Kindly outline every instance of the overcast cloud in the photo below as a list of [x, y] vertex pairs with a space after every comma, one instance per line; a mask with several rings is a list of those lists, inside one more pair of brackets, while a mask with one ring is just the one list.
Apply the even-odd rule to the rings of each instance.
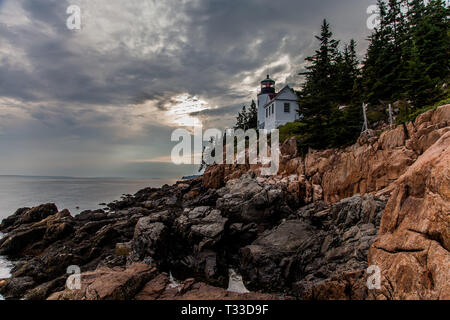
[[[314, 38], [324, 17], [330, 21], [336, 38], [346, 42], [353, 38], [357, 40], [360, 54], [364, 53], [367, 43], [366, 10], [375, 0], [278, 1], [260, 0], [163, 0], [156, 1], [140, 0], [0, 0], [0, 174], [95, 176], [172, 177], [196, 172], [194, 167], [176, 167], [166, 162], [174, 143], [170, 142], [171, 131], [181, 126], [201, 123], [205, 127], [232, 127], [237, 110], [256, 96], [259, 82], [269, 71], [280, 89], [285, 83], [298, 88], [301, 82], [299, 76], [305, 57], [312, 54], [317, 43]], [[79, 5], [82, 11], [82, 30], [69, 31], [66, 26], [66, 8], [72, 4]]]

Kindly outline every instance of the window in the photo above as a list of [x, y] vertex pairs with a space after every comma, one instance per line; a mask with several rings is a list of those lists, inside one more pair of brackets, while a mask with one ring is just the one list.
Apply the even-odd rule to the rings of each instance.
[[272, 106], [272, 114], [274, 114], [274, 105], [272, 104], [271, 108]]
[[266, 119], [268, 116], [268, 109], [266, 107]]
[[290, 103], [284, 103], [284, 112], [286, 113], [290, 113]]

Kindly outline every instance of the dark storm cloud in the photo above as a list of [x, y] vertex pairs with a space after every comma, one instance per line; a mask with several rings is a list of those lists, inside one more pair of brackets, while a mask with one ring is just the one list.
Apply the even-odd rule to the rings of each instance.
[[[163, 53], [136, 58], [125, 50], [113, 50], [107, 56], [73, 51], [70, 45], [72, 34], [65, 27], [65, 1], [22, 1], [30, 20], [47, 24], [56, 32], [52, 35], [38, 32], [32, 27], [17, 30], [0, 27], [1, 36], [25, 51], [36, 68], [32, 73], [26, 73], [7, 64], [2, 65], [0, 71], [2, 75], [8, 75], [8, 79], [2, 79], [0, 95], [31, 99], [36, 96], [36, 92], [64, 101], [102, 104], [140, 102], [147, 96], [164, 96], [164, 92], [185, 92], [210, 96], [227, 95], [227, 87], [235, 81], [240, 81], [237, 77], [241, 72], [254, 70], [271, 62], [281, 53], [286, 53], [294, 57], [300, 55], [302, 50], [311, 43], [311, 32], [316, 32], [322, 18], [350, 8], [364, 18], [366, 4], [358, 5], [361, 1], [220, 1], [203, 0], [194, 6], [188, 5], [184, 8], [190, 20], [183, 27], [189, 37], [187, 43], [179, 46], [176, 56], [167, 56]], [[88, 72], [94, 68], [106, 82], [96, 83]], [[249, 46], [257, 39], [262, 41], [255, 46]], [[270, 71], [277, 73], [281, 67]], [[287, 36], [287, 44], [282, 41]], [[112, 77], [108, 70], [114, 71]]]
[[[367, 17], [366, 8], [376, 0], [309, 1], [274, 0], [258, 0], [138, 1], [105, 1], [101, 0], [79, 1], [85, 25], [79, 32], [66, 29], [66, 10], [71, 1], [59, 0], [0, 0], [0, 98], [16, 99], [21, 106], [15, 108], [23, 113], [16, 124], [26, 125], [31, 140], [40, 136], [46, 139], [50, 136], [91, 139], [111, 148], [132, 141], [136, 127], [140, 125], [139, 135], [158, 135], [155, 131], [167, 133], [166, 142], [170, 137], [170, 130], [143, 124], [140, 118], [145, 117], [153, 118], [151, 113], [131, 113], [129, 105], [140, 105], [152, 101], [158, 113], [166, 111], [175, 103], [174, 96], [185, 93], [211, 103], [209, 109], [188, 113], [207, 122], [228, 126], [235, 113], [254, 96], [260, 80], [269, 70], [275, 79], [284, 74], [286, 83], [297, 87], [301, 79], [296, 75], [301, 69], [305, 57], [313, 52], [315, 44], [314, 34], [318, 32], [323, 18], [328, 18], [334, 28], [335, 36], [347, 42], [352, 37], [357, 39], [362, 49], [368, 32], [365, 25]], [[13, 120], [5, 117], [14, 111], [4, 111], [0, 122], [1, 144], [12, 143], [15, 136], [7, 134], [14, 126]], [[167, 153], [168, 147], [155, 142], [155, 146]], [[289, 63], [276, 63], [285, 55]], [[158, 157], [158, 152], [154, 147], [150, 153]], [[22, 19], [27, 19], [29, 23], [18, 23]], [[149, 8], [162, 11], [154, 13]], [[159, 15], [167, 21], [159, 21]], [[2, 21], [3, 15], [10, 19]], [[136, 141], [136, 148], [142, 145]], [[49, 155], [53, 150], [48, 146]]]

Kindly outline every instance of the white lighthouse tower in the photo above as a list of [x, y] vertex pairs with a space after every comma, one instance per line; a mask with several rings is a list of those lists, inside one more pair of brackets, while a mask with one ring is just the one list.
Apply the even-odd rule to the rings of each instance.
[[260, 129], [264, 129], [265, 127], [265, 120], [266, 118], [264, 106], [275, 96], [275, 81], [271, 79], [270, 78], [268, 74], [265, 80], [261, 81], [261, 90], [257, 97], [258, 105], [258, 128]]

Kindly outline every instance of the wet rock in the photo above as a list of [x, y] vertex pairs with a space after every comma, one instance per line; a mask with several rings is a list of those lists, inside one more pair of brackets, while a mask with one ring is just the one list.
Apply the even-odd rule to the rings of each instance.
[[161, 296], [168, 286], [169, 284], [169, 276], [166, 274], [160, 274], [146, 284], [142, 290], [136, 295], [135, 299], [138, 300], [156, 300]]
[[9, 234], [8, 236], [0, 240], [0, 255], [19, 256], [23, 251], [23, 250], [32, 244], [42, 239], [46, 232], [46, 227], [42, 226], [43, 227], [26, 229]]
[[[331, 206], [320, 202], [310, 205], [299, 210], [295, 219], [287, 220], [272, 230], [267, 230], [250, 245], [243, 248], [240, 266], [240, 271], [246, 284], [250, 289], [261, 288], [269, 292], [279, 292], [284, 290], [300, 292], [298, 288], [313, 288], [325, 280], [356, 270], [367, 268], [367, 253], [370, 246], [375, 239], [385, 202], [372, 196], [356, 196]], [[307, 298], [305, 295], [298, 298]]]
[[298, 282], [293, 285], [295, 294], [296, 296], [301, 297], [305, 300], [365, 300], [368, 295], [368, 289], [366, 283], [366, 275], [365, 270], [357, 270], [355, 271], [349, 271], [322, 281], [315, 285], [305, 282]]
[[[281, 219], [283, 215], [289, 211], [287, 203], [283, 199], [284, 192], [281, 185], [274, 185], [259, 183], [251, 174], [247, 174], [236, 180], [230, 180], [224, 188], [218, 190], [219, 199], [217, 200], [216, 207], [223, 212], [224, 215], [234, 222], [253, 223], [272, 223]], [[287, 187], [287, 183], [283, 186]]]
[[32, 288], [36, 285], [32, 277], [26, 276], [24, 277], [16, 277], [9, 279], [7, 279], [4, 285], [0, 287], [0, 293], [7, 299], [20, 299], [28, 290]]
[[43, 219], [58, 212], [57, 207], [53, 204], [45, 204], [32, 208], [22, 208], [17, 210], [13, 215], [8, 217], [4, 219], [0, 225], [0, 231], [5, 233], [9, 232], [10, 227], [41, 221]]
[[117, 268], [113, 269], [105, 268], [100, 268], [92, 272], [86, 272], [81, 275], [81, 289], [77, 290], [66, 289], [66, 290], [54, 293], [47, 300], [123, 300], [132, 299], [143, 287], [147, 282], [155, 276], [156, 270], [144, 264], [131, 264], [128, 268], [124, 269]]
[[24, 295], [24, 299], [27, 300], [45, 300], [52, 292], [64, 290], [66, 281], [66, 277], [60, 277], [55, 279], [48, 282], [42, 284], [30, 290]]
[[270, 292], [274, 292], [286, 288], [290, 270], [288, 261], [282, 259], [291, 257], [295, 254], [297, 250], [302, 250], [308, 248], [314, 239], [310, 226], [302, 221], [287, 221], [276, 228], [266, 232], [252, 244], [241, 250], [242, 257], [241, 261], [240, 270], [243, 276], [245, 283], [250, 289], [261, 288], [261, 287]]
[[257, 293], [237, 293], [228, 291], [222, 288], [214, 287], [201, 282], [196, 282], [195, 279], [187, 279], [176, 286], [170, 285], [169, 276], [166, 274], [161, 274], [146, 284], [142, 291], [135, 296], [136, 300], [277, 300], [285, 298], [280, 296]]
[[157, 258], [163, 254], [161, 251], [164, 250], [165, 243], [169, 240], [168, 238], [168, 230], [164, 224], [160, 222], [152, 222], [151, 217], [146, 217], [139, 219], [136, 225], [132, 242], [132, 251], [130, 256], [132, 261], [138, 261], [143, 259], [147, 256], [153, 259]]

